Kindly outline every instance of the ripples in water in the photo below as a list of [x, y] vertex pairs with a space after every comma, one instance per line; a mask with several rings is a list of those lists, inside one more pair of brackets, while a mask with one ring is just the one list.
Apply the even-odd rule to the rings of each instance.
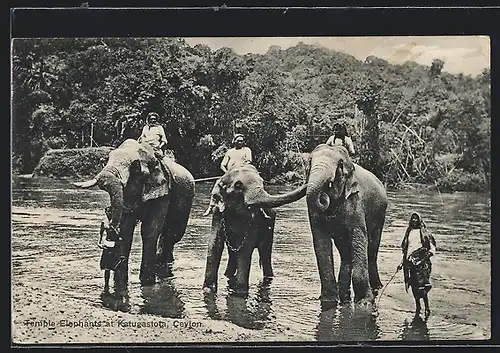
[[[211, 183], [197, 184], [197, 194], [185, 236], [175, 249], [174, 276], [150, 287], [141, 287], [138, 278], [141, 250], [140, 227], [136, 228], [130, 262], [130, 282], [126, 295], [102, 293], [103, 277], [99, 267], [100, 252], [95, 245], [104, 208], [109, 201], [108, 195], [99, 190], [75, 190], [67, 183], [48, 180], [23, 179], [13, 183], [12, 230], [12, 260], [14, 280], [26, 283], [32, 282], [50, 289], [59, 294], [79, 299], [89, 305], [133, 313], [178, 318], [225, 320], [245, 328], [262, 331], [271, 336], [278, 332], [284, 332], [292, 337], [325, 341], [483, 339], [483, 333], [477, 327], [432, 315], [428, 321], [413, 320], [411, 300], [405, 299], [410, 304], [401, 311], [402, 301], [394, 294], [382, 298], [379, 310], [374, 311], [352, 305], [345, 305], [322, 311], [318, 298], [320, 289], [305, 200], [281, 207], [276, 224], [273, 252], [273, 265], [275, 276], [272, 281], [264, 281], [254, 253], [250, 279], [250, 292], [247, 299], [230, 295], [226, 278], [219, 275], [219, 291], [217, 295], [205, 296], [201, 290], [205, 267], [206, 247], [211, 218], [201, 216], [208, 202]], [[393, 254], [398, 254], [400, 243], [406, 227], [408, 215], [414, 211], [420, 212], [437, 239], [439, 252], [451, 256], [490, 262], [490, 215], [489, 196], [478, 194], [442, 194], [405, 191], [389, 192], [390, 203], [379, 256], [394, 263], [380, 263], [381, 276], [391, 276], [396, 265]], [[451, 285], [437, 272], [435, 278], [440, 287], [453, 293], [461, 290], [456, 284]], [[226, 266], [228, 255], [224, 251], [220, 274]], [[271, 193], [284, 192], [290, 188], [271, 188]], [[338, 271], [339, 257], [335, 252], [335, 264]], [[401, 281], [393, 285], [403, 287]], [[480, 305], [489, 305], [487, 299]], [[453, 266], [443, 261], [443, 266]]]

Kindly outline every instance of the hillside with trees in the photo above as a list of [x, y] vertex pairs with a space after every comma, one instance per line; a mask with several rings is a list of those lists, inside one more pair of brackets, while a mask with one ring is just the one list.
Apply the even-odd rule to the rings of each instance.
[[333, 125], [338, 120], [346, 123], [358, 153], [358, 162], [378, 175], [387, 185], [396, 186], [411, 183], [438, 185], [442, 190], [461, 190], [484, 191], [490, 188], [491, 152], [491, 82], [489, 69], [476, 77], [446, 73], [446, 63], [437, 59], [425, 66], [410, 62], [396, 66], [372, 55], [362, 62], [352, 56], [320, 47], [300, 44], [285, 50], [273, 45], [265, 55], [249, 54], [240, 56], [228, 48], [213, 50], [203, 45], [190, 46], [181, 39], [170, 38], [80, 39], [17, 39], [13, 45], [13, 112], [12, 157], [14, 173], [31, 173], [42, 156], [50, 149], [69, 149], [118, 145], [121, 124], [125, 116], [132, 116], [134, 133], [139, 136], [145, 116], [150, 111], [158, 112], [175, 158], [197, 177], [221, 174], [218, 166], [235, 132], [244, 133], [254, 154], [254, 163], [267, 182], [300, 182], [303, 178], [307, 153], [330, 136]]

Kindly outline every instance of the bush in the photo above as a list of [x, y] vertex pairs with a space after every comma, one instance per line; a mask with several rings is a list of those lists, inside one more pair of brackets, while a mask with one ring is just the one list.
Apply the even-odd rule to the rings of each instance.
[[440, 190], [445, 192], [462, 191], [479, 192], [483, 192], [490, 189], [489, 182], [480, 175], [461, 170], [456, 170], [444, 177], [437, 180], [437, 185]]
[[108, 155], [113, 148], [111, 147], [90, 147], [92, 148], [72, 149], [53, 149], [48, 151], [40, 160], [33, 172], [33, 176], [42, 176], [60, 178], [77, 178], [94, 177], [103, 167], [107, 161]]
[[269, 182], [269, 184], [284, 185], [282, 184], [291, 185], [298, 185], [304, 183], [305, 179], [305, 177], [303, 174], [296, 171], [288, 171], [276, 177], [272, 178]]

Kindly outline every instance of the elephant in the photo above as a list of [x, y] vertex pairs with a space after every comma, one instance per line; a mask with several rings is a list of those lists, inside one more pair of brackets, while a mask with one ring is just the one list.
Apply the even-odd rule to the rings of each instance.
[[[346, 148], [342, 146], [329, 146], [321, 143], [311, 152], [306, 175], [307, 190], [306, 197], [309, 221], [312, 233], [313, 243], [321, 285], [321, 294], [320, 298], [323, 303], [340, 301], [346, 303], [351, 301], [351, 280], [355, 297], [353, 302], [370, 304], [382, 286], [378, 271], [377, 258], [388, 205], [388, 199], [385, 188], [380, 180], [371, 172], [357, 164], [353, 163]], [[335, 277], [332, 238], [339, 252], [341, 261], [338, 287]]]
[[263, 180], [254, 166], [249, 163], [241, 167], [230, 170], [223, 175], [212, 191], [213, 195], [218, 202], [213, 212], [211, 229], [208, 244], [205, 274], [203, 289], [205, 293], [215, 293], [217, 289], [218, 271], [224, 244], [227, 244], [229, 255], [228, 265], [225, 274], [231, 279], [234, 286], [233, 294], [243, 296], [248, 294], [251, 260], [254, 249], [258, 248], [260, 261], [265, 277], [272, 277], [271, 255], [276, 214], [273, 208], [294, 202], [305, 196], [307, 184], [303, 185], [290, 192], [280, 195], [270, 195], [264, 188]]
[[116, 238], [122, 238], [122, 254], [124, 260], [115, 272], [115, 284], [120, 283], [126, 285], [128, 281], [128, 263], [135, 227], [141, 220], [142, 255], [139, 278], [142, 285], [151, 285], [157, 282], [158, 277], [163, 278], [172, 276], [171, 266], [174, 260], [173, 253], [174, 246], [184, 236], [191, 210], [195, 191], [195, 182], [193, 176], [185, 167], [166, 157], [160, 161], [155, 155], [152, 147], [146, 143], [140, 143], [133, 139], [127, 139], [115, 149], [110, 151], [106, 165], [94, 178], [88, 181], [72, 183], [79, 188], [87, 188], [96, 185], [109, 194], [112, 212], [110, 226]]

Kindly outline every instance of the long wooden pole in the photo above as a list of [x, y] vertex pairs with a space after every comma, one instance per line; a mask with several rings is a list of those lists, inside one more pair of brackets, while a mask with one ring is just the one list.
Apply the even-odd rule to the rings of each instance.
[[91, 126], [90, 139], [90, 147], [92, 147], [93, 137], [94, 124], [95, 123], [91, 122]]
[[197, 182], [208, 181], [212, 180], [216, 180], [222, 177], [223, 176], [212, 176], [214, 177], [209, 177], [196, 179], [193, 181]]

